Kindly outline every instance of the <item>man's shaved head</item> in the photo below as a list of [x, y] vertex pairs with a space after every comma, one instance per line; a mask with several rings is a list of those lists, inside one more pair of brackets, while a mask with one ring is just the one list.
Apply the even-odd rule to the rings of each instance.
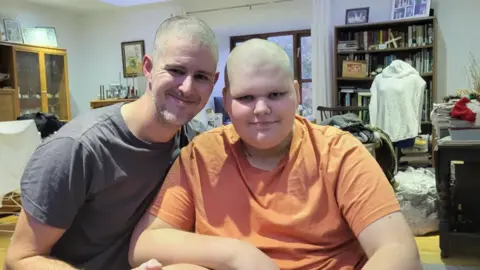
[[284, 49], [272, 42], [262, 39], [251, 39], [234, 48], [228, 57], [225, 69], [225, 86], [228, 90], [230, 86], [235, 79], [235, 74], [237, 74], [239, 70], [247, 68], [252, 70], [253, 73], [255, 69], [261, 68], [267, 65], [276, 67], [282, 69], [287, 77], [293, 81], [293, 74], [290, 60]]
[[175, 16], [163, 21], [156, 33], [153, 51], [153, 59], [154, 61], [163, 54], [165, 48], [170, 41], [179, 38], [186, 38], [194, 42], [199, 42], [200, 44], [211, 48], [214, 57], [216, 62], [218, 59], [218, 45], [216, 41], [215, 35], [209, 26], [201, 20], [192, 16]]

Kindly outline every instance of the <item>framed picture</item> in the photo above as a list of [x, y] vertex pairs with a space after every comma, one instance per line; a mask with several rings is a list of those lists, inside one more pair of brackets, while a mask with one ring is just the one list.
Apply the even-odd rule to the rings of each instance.
[[362, 7], [364, 8], [360, 8], [350, 9], [346, 10], [345, 24], [351, 24], [368, 23], [369, 17], [369, 7]]
[[34, 28], [41, 29], [46, 32], [47, 37], [49, 46], [56, 47], [58, 47], [58, 44], [56, 31], [55, 27], [47, 26], [37, 26]]
[[37, 27], [33, 28], [23, 28], [22, 33], [23, 31], [23, 39], [25, 44], [35, 45], [40, 46], [54, 47], [58, 47], [58, 45], [56, 35], [55, 28], [49, 27]]
[[431, 0], [392, 0], [392, 10], [391, 19], [394, 20], [407, 19], [411, 18], [428, 17], [430, 13]]
[[140, 41], [121, 42], [121, 47], [122, 57], [123, 73], [125, 78], [132, 77], [142, 76], [143, 74], [142, 68], [143, 62], [143, 58], [145, 54], [145, 48], [144, 41], [142, 40]]
[[23, 43], [23, 36], [21, 27], [19, 21], [7, 19], [4, 19], [3, 22], [4, 22], [5, 30], [6, 41], [16, 42], [19, 43]]
[[367, 76], [366, 67], [366, 62], [362, 60], [352, 61], [348, 60], [344, 60], [342, 63], [342, 77], [353, 78], [363, 78]]

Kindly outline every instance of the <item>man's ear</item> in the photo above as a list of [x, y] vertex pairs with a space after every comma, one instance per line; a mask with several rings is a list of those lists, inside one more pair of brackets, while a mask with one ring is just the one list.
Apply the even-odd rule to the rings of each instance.
[[294, 86], [296, 94], [297, 100], [297, 106], [301, 104], [301, 94], [300, 90], [301, 92], [300, 86], [297, 80], [294, 80]]
[[152, 80], [151, 81], [153, 69], [153, 61], [151, 56], [147, 55], [145, 55], [143, 59], [142, 69], [144, 74], [147, 79], [148, 83], [151, 84]]
[[219, 78], [219, 72], [216, 72], [214, 78], [214, 83], [215, 85], [218, 80]]

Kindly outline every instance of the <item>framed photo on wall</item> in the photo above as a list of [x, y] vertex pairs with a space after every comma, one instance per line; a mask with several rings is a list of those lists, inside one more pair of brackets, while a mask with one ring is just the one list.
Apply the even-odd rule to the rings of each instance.
[[5, 31], [6, 41], [9, 41], [19, 43], [23, 43], [23, 36], [21, 27], [19, 21], [7, 19], [3, 19]]
[[142, 66], [143, 62], [143, 58], [145, 54], [145, 45], [143, 40], [139, 40], [141, 41], [136, 41], [122, 42], [121, 45], [122, 58], [123, 72], [125, 78], [142, 76], [143, 74]]
[[431, 0], [392, 0], [392, 9], [391, 20], [399, 20], [404, 19], [424, 17], [428, 17], [430, 13]]
[[368, 23], [369, 17], [369, 7], [365, 7], [361, 8], [357, 8], [351, 9], [346, 10], [345, 23], [346, 24], [351, 24]]

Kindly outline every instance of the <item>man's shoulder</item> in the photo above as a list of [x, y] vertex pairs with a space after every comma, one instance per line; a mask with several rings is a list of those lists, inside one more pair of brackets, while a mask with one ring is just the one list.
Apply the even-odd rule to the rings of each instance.
[[76, 117], [66, 124], [56, 133], [45, 140], [44, 143], [49, 143], [52, 141], [59, 141], [72, 140], [81, 143], [90, 143], [92, 138], [101, 136], [108, 137], [116, 128], [121, 126], [118, 119], [120, 110], [120, 104], [116, 104], [111, 106], [101, 108], [89, 111]]

